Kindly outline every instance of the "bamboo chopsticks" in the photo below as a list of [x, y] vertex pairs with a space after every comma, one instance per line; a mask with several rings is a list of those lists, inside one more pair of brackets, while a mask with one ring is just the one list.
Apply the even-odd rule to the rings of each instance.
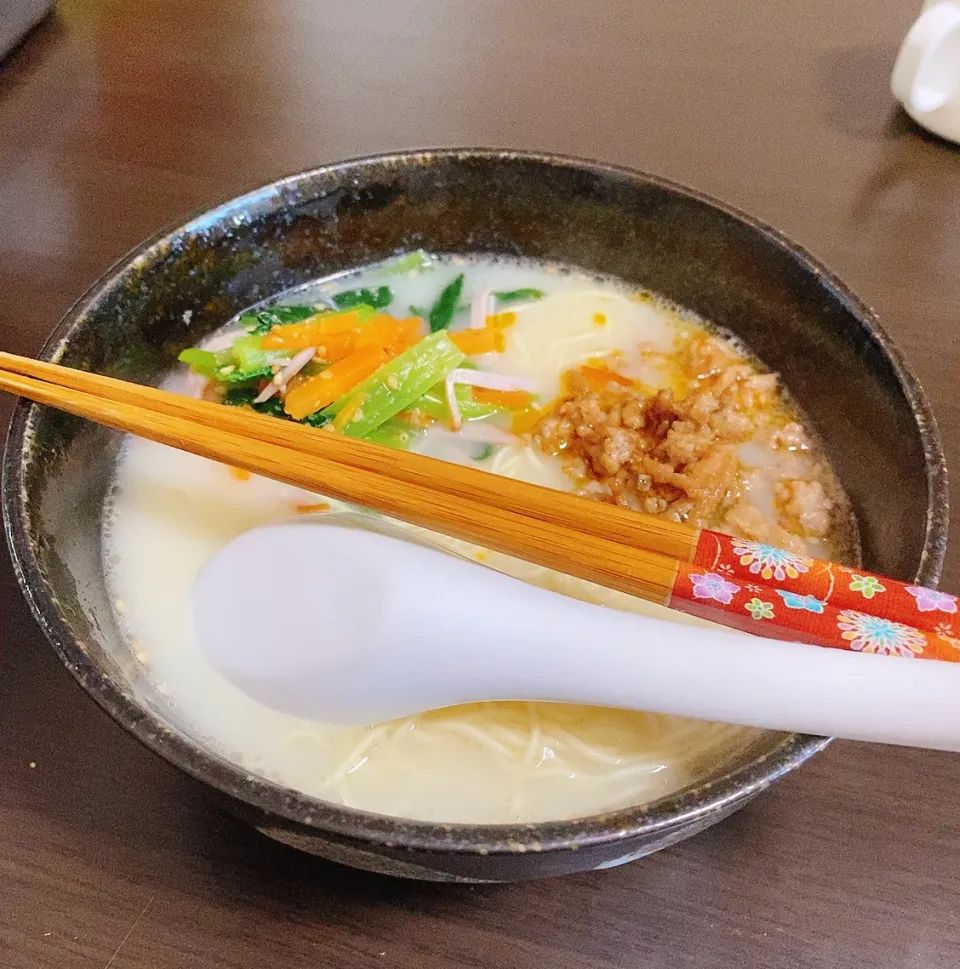
[[236, 409], [65, 367], [0, 352], [0, 389], [96, 422], [381, 513], [633, 595], [756, 634], [869, 652], [960, 661], [960, 644], [953, 633], [958, 601], [941, 593], [683, 525], [477, 470]]

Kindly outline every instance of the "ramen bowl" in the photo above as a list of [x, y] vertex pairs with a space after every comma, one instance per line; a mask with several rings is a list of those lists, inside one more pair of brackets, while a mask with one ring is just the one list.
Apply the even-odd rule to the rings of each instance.
[[[860, 527], [864, 568], [933, 586], [939, 578], [947, 532], [946, 476], [940, 438], [922, 391], [871, 311], [834, 275], [778, 232], [712, 199], [647, 174], [575, 159], [500, 151], [447, 150], [389, 155], [340, 163], [292, 176], [225, 204], [143, 244], [91, 288], [63, 319], [41, 352], [44, 359], [154, 385], [175, 365], [177, 354], [221, 326], [239, 310], [309, 280], [418, 248], [441, 253], [482, 252], [571, 264], [652, 290], [730, 331], [778, 374], [816, 432], [854, 507]], [[150, 683], [126, 646], [110, 606], [101, 563], [101, 514], [121, 436], [59, 412], [21, 403], [14, 414], [4, 457], [3, 500], [7, 535], [20, 584], [50, 643], [70, 672], [101, 707], [155, 753], [201, 782], [250, 824], [274, 839], [324, 858], [380, 873], [441, 881], [510, 881], [609, 867], [652, 853], [717, 823], [826, 746], [828, 738], [770, 733], [687, 788], [652, 803], [593, 817], [524, 825], [441, 824], [373, 814], [309, 797], [245, 771], [180, 725], [173, 703]]]

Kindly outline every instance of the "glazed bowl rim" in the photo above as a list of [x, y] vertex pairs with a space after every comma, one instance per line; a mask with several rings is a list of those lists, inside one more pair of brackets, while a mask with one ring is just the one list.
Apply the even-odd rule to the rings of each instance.
[[[602, 846], [690, 824], [753, 796], [827, 746], [829, 738], [792, 733], [770, 750], [718, 776], [647, 804], [583, 818], [525, 824], [474, 824], [429, 822], [377, 814], [323, 801], [255, 776], [168, 729], [160, 718], [138, 704], [93, 663], [61, 619], [29, 539], [24, 477], [28, 462], [27, 431], [36, 406], [20, 400], [14, 410], [4, 450], [2, 496], [5, 530], [17, 579], [34, 616], [60, 659], [85, 690], [110, 716], [148, 748], [192, 777], [262, 812], [264, 817], [332, 836], [424, 851], [482, 854], [512, 854]], [[283, 203], [283, 190], [304, 181], [385, 164], [416, 166], [443, 160], [501, 163], [515, 161], [568, 168], [653, 186], [713, 209], [756, 232], [829, 285], [833, 296], [847, 307], [892, 367], [913, 416], [923, 449], [928, 493], [927, 519], [917, 581], [929, 585], [937, 583], [945, 555], [948, 515], [946, 465], [938, 428], [922, 388], [870, 307], [821, 262], [778, 230], [730, 205], [685, 185], [631, 168], [566, 155], [485, 148], [442, 148], [383, 153], [348, 159], [292, 174], [198, 213], [178, 225], [160, 231], [117, 260], [66, 312], [41, 349], [40, 359], [57, 360], [96, 302], [132, 268], [165, 250], [178, 237], [195, 234], [253, 207]]]

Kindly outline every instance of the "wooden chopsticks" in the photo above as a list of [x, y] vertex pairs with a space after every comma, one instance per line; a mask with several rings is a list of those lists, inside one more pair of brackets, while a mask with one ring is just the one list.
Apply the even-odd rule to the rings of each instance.
[[[538, 519], [504, 506], [505, 499], [483, 479], [490, 476], [478, 471], [478, 494], [489, 493], [492, 505], [468, 496], [456, 498], [428, 483], [455, 465], [417, 455], [416, 470], [400, 478], [376, 467], [376, 457], [382, 453], [385, 459], [398, 456], [390, 449], [260, 415], [80, 371], [0, 354], [0, 389], [130, 433], [344, 501], [355, 503], [391, 516], [657, 602], [666, 602], [677, 566], [670, 558], [593, 534], [585, 534], [545, 518]], [[337, 456], [354, 448], [363, 456], [358, 466], [338, 462]], [[538, 486], [524, 485], [537, 495], [554, 493]], [[569, 495], [560, 495], [575, 506], [588, 503]]]
[[416, 454], [396, 450], [243, 410], [0, 352], [0, 389], [93, 421], [378, 512], [639, 597], [761, 635], [895, 655], [960, 660], [960, 643], [954, 638], [955, 597], [702, 530]]

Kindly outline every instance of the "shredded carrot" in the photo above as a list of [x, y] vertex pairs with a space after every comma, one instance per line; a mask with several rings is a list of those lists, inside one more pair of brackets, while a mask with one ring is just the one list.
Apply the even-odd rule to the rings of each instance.
[[411, 339], [415, 338], [414, 343], [423, 335], [423, 321], [415, 317], [398, 320], [388, 315], [382, 315], [374, 318], [358, 331], [356, 337], [356, 348], [360, 349], [371, 346], [385, 347], [398, 343], [404, 343]]
[[488, 328], [499, 330], [508, 328], [516, 323], [516, 313], [509, 311], [499, 313], [487, 316], [485, 321]]
[[321, 345], [328, 338], [355, 330], [361, 326], [361, 313], [357, 310], [350, 310], [342, 313], [322, 314], [297, 323], [279, 325], [272, 328], [262, 341], [262, 349], [269, 350], [304, 349], [308, 347]]
[[512, 430], [515, 435], [523, 435], [533, 431], [551, 408], [548, 407], [543, 409], [530, 408], [515, 413], [512, 418]]
[[586, 379], [593, 390], [601, 390], [612, 382], [622, 386], [634, 388], [638, 386], [638, 382], [607, 367], [601, 366], [587, 366], [580, 367], [580, 372]]
[[283, 406], [287, 414], [296, 420], [300, 420], [332, 403], [376, 370], [391, 357], [382, 348], [370, 347], [355, 351], [309, 379], [286, 395]]
[[478, 328], [465, 330], [449, 334], [450, 339], [459, 350], [469, 356], [504, 351], [506, 347], [506, 340], [504, 334], [498, 330], [487, 328]]
[[384, 348], [396, 344], [411, 345], [419, 340], [423, 334], [423, 322], [418, 318], [410, 318], [399, 320], [387, 315], [380, 315], [351, 330], [323, 337], [322, 343], [317, 345], [316, 358], [326, 362], [336, 362], [357, 350], [372, 347]]
[[243, 469], [232, 466], [229, 467], [230, 474], [238, 481], [248, 481], [251, 477], [251, 472]]
[[296, 504], [295, 509], [297, 514], [308, 514], [325, 512], [329, 511], [331, 507], [329, 503], [325, 502], [321, 502], [313, 504]]
[[472, 387], [472, 399], [478, 403], [487, 404], [512, 410], [525, 410], [531, 408], [533, 404], [533, 396], [529, 392], [520, 390], [505, 391], [476, 387]]

